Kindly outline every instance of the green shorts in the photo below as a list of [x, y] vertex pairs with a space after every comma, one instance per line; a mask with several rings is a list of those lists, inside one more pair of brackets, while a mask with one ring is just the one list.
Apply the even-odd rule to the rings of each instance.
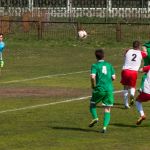
[[91, 101], [92, 102], [94, 102], [96, 104], [100, 102], [102, 102], [102, 105], [105, 106], [113, 106], [114, 102], [114, 96], [113, 92], [102, 92], [98, 90], [93, 90]]
[[141, 83], [140, 84], [140, 88], [143, 89], [144, 87], [144, 82], [147, 76], [147, 73], [145, 73], [142, 77]]

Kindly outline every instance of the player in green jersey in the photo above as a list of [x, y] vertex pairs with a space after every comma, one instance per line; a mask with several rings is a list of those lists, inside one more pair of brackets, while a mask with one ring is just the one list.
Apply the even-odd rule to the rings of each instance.
[[114, 80], [116, 78], [114, 69], [111, 64], [103, 60], [104, 58], [104, 51], [101, 49], [99, 49], [95, 51], [95, 55], [97, 60], [97, 62], [91, 66], [91, 81], [92, 93], [92, 97], [90, 101], [90, 111], [93, 119], [91, 123], [90, 122], [89, 127], [93, 127], [98, 121], [99, 120], [98, 117], [96, 110], [96, 105], [100, 102], [102, 102], [102, 104], [104, 107], [104, 113], [103, 126], [102, 133], [105, 133], [107, 127], [110, 121], [110, 115], [111, 105], [112, 107], [114, 102], [113, 89], [112, 80]]
[[143, 50], [143, 51], [147, 52], [147, 56], [148, 57], [144, 58], [144, 66], [146, 66], [150, 65], [150, 41], [146, 43], [145, 43], [142, 48]]
[[[148, 42], [147, 42], [143, 45], [142, 50], [146, 52], [147, 52], [147, 56], [148, 57], [144, 58], [144, 66], [146, 66], [150, 65], [150, 41]], [[147, 74], [145, 73], [142, 77], [140, 86], [140, 90], [138, 91], [142, 91], [144, 83], [145, 77], [146, 79]]]

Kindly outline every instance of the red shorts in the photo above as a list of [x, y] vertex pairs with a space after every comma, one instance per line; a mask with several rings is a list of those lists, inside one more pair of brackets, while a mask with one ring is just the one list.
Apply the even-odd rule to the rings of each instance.
[[137, 100], [137, 101], [144, 102], [146, 102], [150, 100], [150, 94], [149, 94], [142, 92], [138, 95]]
[[131, 87], [135, 87], [136, 85], [137, 76], [138, 72], [137, 71], [129, 70], [122, 70], [121, 75], [121, 81], [120, 82], [124, 85], [130, 86]]
[[149, 94], [142, 92], [141, 92], [139, 96], [137, 98], [138, 101], [142, 102], [146, 102], [150, 100], [150, 94]]

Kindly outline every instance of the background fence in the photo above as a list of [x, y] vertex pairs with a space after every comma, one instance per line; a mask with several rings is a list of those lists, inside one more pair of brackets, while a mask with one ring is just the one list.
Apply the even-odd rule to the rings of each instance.
[[86, 21], [97, 22], [116, 22], [120, 21], [124, 22], [131, 21], [144, 21], [149, 19], [150, 17], [150, 0], [0, 0], [0, 16], [4, 16], [4, 15], [16, 17], [22, 16], [24, 13], [29, 12], [32, 14], [32, 17], [39, 16], [44, 16], [45, 21], [77, 21], [84, 18], [84, 22], [86, 17], [91, 18]]
[[135, 39], [143, 40], [145, 39], [149, 39], [150, 31], [149, 18], [150, 20], [150, 0], [0, 0], [0, 32], [7, 34], [8, 38], [10, 36], [14, 38], [25, 39], [47, 39], [56, 40], [61, 39], [72, 40], [77, 39], [77, 32], [80, 27], [83, 27], [87, 32], [89, 41], [98, 39], [102, 41], [107, 40], [127, 41]]
[[94, 41], [102, 41], [100, 42], [109, 41], [122, 41], [126, 42], [131, 41], [136, 39], [139, 40], [144, 41], [149, 39], [150, 37], [150, 25], [149, 23], [145, 23], [141, 24], [137, 23], [128, 24], [124, 23], [84, 23], [80, 24], [77, 22], [53, 22], [33, 21], [26, 21], [6, 20], [1, 20], [0, 23], [0, 32], [4, 33], [8, 37], [15, 39], [31, 40], [35, 39], [35, 40], [39, 39], [50, 40], [57, 40], [55, 41], [64, 40], [74, 40], [78, 39], [77, 33], [78, 29], [82, 26], [87, 32], [89, 37], [85, 40]]

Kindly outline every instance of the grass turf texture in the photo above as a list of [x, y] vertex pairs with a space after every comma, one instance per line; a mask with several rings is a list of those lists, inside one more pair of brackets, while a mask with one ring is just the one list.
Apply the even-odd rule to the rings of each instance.
[[[63, 101], [68, 99], [86, 96], [90, 95], [90, 89], [89, 72], [84, 72], [80, 74], [73, 74], [35, 80], [31, 80], [23, 82], [9, 83], [3, 83], [8, 81], [34, 78], [42, 76], [66, 73], [82, 71], [88, 71], [92, 63], [96, 62], [94, 52], [95, 48], [104, 47], [106, 55], [106, 60], [111, 62], [115, 66], [117, 79], [114, 83], [116, 91], [123, 89], [119, 82], [120, 80], [120, 74], [123, 61], [123, 53], [124, 49], [131, 47], [131, 43], [117, 43], [113, 41], [107, 41], [103, 42], [99, 41], [90, 41], [87, 39], [83, 41], [35, 41], [9, 40], [7, 38], [6, 43], [7, 47], [4, 53], [5, 66], [2, 71], [2, 74], [0, 78], [0, 89], [1, 93], [0, 102], [0, 112], [9, 109], [15, 109], [30, 106], [48, 103]], [[99, 132], [102, 126], [102, 118], [103, 114], [100, 104], [98, 107], [98, 112], [100, 119], [100, 123], [93, 128], [88, 128], [88, 124], [92, 120], [89, 111], [89, 99], [64, 103], [42, 107], [11, 112], [0, 113], [0, 149], [5, 150], [63, 150], [69, 150], [112, 149], [135, 150], [148, 149], [150, 145], [149, 142], [149, 134], [150, 124], [149, 117], [150, 109], [149, 111], [150, 104], [148, 103], [144, 104], [144, 108], [148, 118], [140, 127], [136, 127], [135, 125], [138, 115], [135, 108], [128, 110], [123, 109], [122, 101], [122, 96], [119, 94], [115, 94], [115, 105], [112, 110], [111, 121], [108, 131], [105, 135]], [[49, 93], [42, 93], [46, 91]], [[138, 85], [140, 80], [139, 76]]]

